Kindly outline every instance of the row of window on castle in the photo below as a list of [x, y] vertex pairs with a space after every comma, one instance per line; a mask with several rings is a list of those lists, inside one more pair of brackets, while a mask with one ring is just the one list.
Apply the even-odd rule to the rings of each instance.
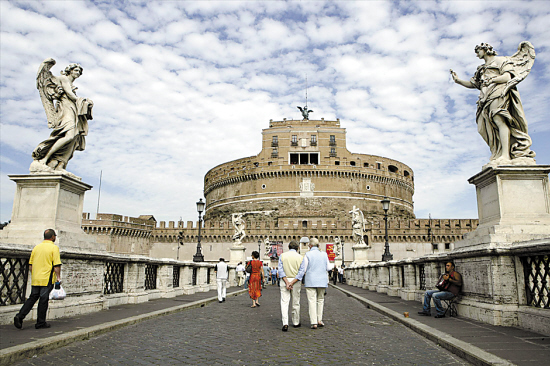
[[[298, 135], [292, 135], [291, 138], [291, 143], [293, 144], [297, 144], [298, 142]], [[317, 143], [317, 135], [311, 135], [310, 142], [310, 143], [315, 144]], [[277, 145], [278, 143], [278, 136], [272, 136], [272, 143], [273, 145]], [[330, 135], [330, 143], [333, 144], [336, 142], [335, 139], [335, 135]]]

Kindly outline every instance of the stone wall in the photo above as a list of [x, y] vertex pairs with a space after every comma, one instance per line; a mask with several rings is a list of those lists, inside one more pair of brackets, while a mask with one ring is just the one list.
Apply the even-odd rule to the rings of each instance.
[[[157, 258], [167, 258], [178, 259], [178, 245], [180, 259], [191, 259], [196, 250], [198, 238], [198, 223], [190, 221], [166, 222], [162, 221], [156, 226], [149, 222], [143, 223], [133, 223], [134, 218], [111, 214], [100, 214], [100, 220], [89, 220], [89, 214], [84, 214], [82, 227], [85, 232], [96, 237], [99, 242], [106, 243], [108, 252], [115, 253], [148, 255]], [[471, 219], [390, 219], [388, 223], [388, 236], [394, 258], [399, 259], [420, 257], [426, 254], [448, 252], [454, 248], [454, 242], [462, 239], [464, 235], [477, 227], [478, 221]], [[336, 237], [344, 241], [345, 258], [348, 263], [353, 261], [351, 220], [332, 220], [321, 217], [306, 216], [300, 217], [281, 217], [276, 221], [265, 220], [262, 214], [245, 216], [246, 226], [245, 230], [247, 235], [243, 242], [249, 251], [257, 250], [259, 241], [264, 242], [267, 236], [270, 241], [283, 242], [285, 247], [290, 240], [298, 240], [304, 236], [318, 238], [322, 245], [335, 242]], [[234, 228], [229, 220], [216, 221], [210, 220], [203, 223], [201, 231], [201, 241], [206, 261], [217, 261], [219, 257], [228, 257], [229, 249], [233, 244], [232, 239]], [[372, 248], [368, 251], [370, 260], [379, 261], [382, 255], [384, 240], [384, 221], [372, 221], [367, 226], [366, 241]]]
[[[412, 169], [404, 163], [385, 157], [353, 153], [347, 150], [346, 130], [340, 127], [340, 121], [316, 120], [294, 120], [270, 121], [269, 128], [262, 130], [262, 149], [258, 155], [242, 158], [221, 164], [208, 171], [204, 179], [204, 191], [207, 205], [205, 215], [206, 220], [218, 221], [228, 217], [233, 212], [272, 210], [271, 220], [277, 221], [279, 217], [315, 216], [336, 220], [345, 220], [348, 212], [354, 205], [360, 208], [366, 216], [379, 217], [384, 214], [379, 201], [387, 195], [393, 203], [389, 211], [389, 216], [409, 219], [414, 218], [413, 200], [414, 188], [414, 175]], [[296, 156], [308, 156], [307, 161], [296, 160]], [[315, 156], [315, 162], [309, 161], [309, 156]]]
[[[216, 288], [216, 284], [213, 264], [171, 260], [160, 260], [144, 256], [132, 255], [85, 253], [80, 251], [61, 250], [62, 270], [62, 284], [68, 295], [63, 301], [50, 301], [48, 319], [52, 319], [78, 315], [103, 310], [115, 305], [139, 303], [158, 298], [166, 298], [206, 291]], [[29, 259], [33, 247], [27, 245], [3, 244], [0, 248], [0, 261], [5, 264], [7, 259]], [[8, 297], [7, 288], [11, 288], [16, 284], [26, 289], [26, 295], [30, 294], [30, 274], [25, 286], [24, 279], [19, 274], [19, 267], [16, 271], [2, 270], [2, 283], [8, 284], [1, 294], [3, 302]], [[14, 313], [17, 313], [22, 305], [21, 298], [14, 304], [8, 300], [7, 305], [0, 307], [0, 324], [12, 324]], [[150, 278], [154, 288], [146, 289], [146, 266], [153, 266], [157, 267], [156, 278]], [[114, 263], [118, 264], [121, 271], [114, 277], [110, 276], [107, 267]], [[122, 280], [120, 292], [108, 293], [107, 288], [113, 288], [116, 281], [112, 278]], [[231, 265], [229, 286], [236, 286], [234, 267]], [[25, 320], [36, 320], [36, 306]], [[174, 287], [174, 268], [179, 275], [179, 286]], [[196, 274], [195, 284], [193, 280], [194, 270]]]
[[[463, 276], [463, 286], [458, 308], [459, 316], [501, 326], [516, 326], [532, 330], [550, 336], [550, 316], [548, 284], [550, 280], [548, 268], [550, 253], [550, 238], [519, 243], [515, 243], [513, 247], [497, 247], [482, 249], [462, 250], [439, 254], [430, 255], [419, 258], [356, 266], [346, 269], [346, 275], [349, 284], [409, 300], [417, 300], [421, 309], [425, 289], [434, 289], [440, 274], [444, 272], [445, 261], [453, 260], [457, 269]], [[530, 302], [533, 292], [540, 303]], [[542, 290], [533, 290], [536, 286]]]

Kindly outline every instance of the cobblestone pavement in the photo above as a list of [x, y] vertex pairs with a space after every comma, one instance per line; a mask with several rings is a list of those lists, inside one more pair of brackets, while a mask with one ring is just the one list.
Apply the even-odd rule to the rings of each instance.
[[290, 327], [287, 333], [281, 331], [280, 298], [278, 287], [269, 285], [260, 299], [261, 308], [250, 308], [251, 302], [246, 294], [228, 298], [225, 303], [212, 303], [204, 307], [191, 309], [150, 320], [61, 348], [18, 363], [17, 365], [164, 365], [198, 364], [211, 365], [269, 365], [302, 364], [321, 365], [338, 363], [344, 365], [354, 364], [369, 365], [468, 365], [468, 363], [424, 338], [402, 325], [366, 307], [359, 302], [334, 289], [329, 288], [325, 299], [324, 328], [313, 330], [309, 328], [306, 296], [303, 288], [301, 299], [301, 328]]

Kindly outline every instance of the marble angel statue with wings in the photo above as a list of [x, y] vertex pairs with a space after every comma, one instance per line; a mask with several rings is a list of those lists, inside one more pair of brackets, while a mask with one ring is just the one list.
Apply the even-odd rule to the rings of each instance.
[[490, 148], [491, 152], [490, 162], [484, 167], [495, 167], [499, 165], [535, 165], [535, 152], [530, 149], [532, 142], [528, 132], [527, 122], [519, 93], [516, 86], [527, 77], [534, 63], [535, 57], [535, 51], [533, 46], [530, 42], [524, 41], [518, 46], [518, 50], [513, 56], [499, 56], [490, 44], [482, 43], [474, 48], [478, 58], [484, 60], [484, 64], [480, 65], [472, 78], [468, 81], [459, 79], [452, 69], [451, 74], [454, 82], [467, 88], [475, 88], [480, 90], [477, 106], [476, 119], [478, 131]]
[[82, 75], [83, 69], [79, 64], [70, 64], [63, 70], [59, 76], [54, 76], [50, 70], [56, 63], [54, 59], [50, 58], [43, 61], [38, 70], [36, 81], [36, 85], [47, 116], [48, 126], [52, 131], [49, 138], [40, 143], [32, 153], [33, 161], [30, 167], [31, 174], [58, 173], [73, 175], [65, 170], [68, 162], [73, 156], [75, 150], [81, 151], [85, 150], [85, 138], [88, 132], [88, 120], [92, 120], [92, 113], [93, 103], [90, 99], [78, 97], [73, 82]]

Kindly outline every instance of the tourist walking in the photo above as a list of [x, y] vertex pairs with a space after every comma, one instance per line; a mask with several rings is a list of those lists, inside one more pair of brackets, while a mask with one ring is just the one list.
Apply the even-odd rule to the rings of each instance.
[[244, 284], [245, 274], [245, 268], [241, 261], [240, 261], [236, 267], [237, 283], [238, 288]]
[[267, 263], [264, 263], [264, 268], [263, 266], [264, 274], [263, 289], [265, 289], [268, 284], [270, 277], [271, 270]]
[[338, 267], [338, 273], [339, 283], [343, 283], [344, 274], [344, 270], [342, 265], [339, 269]]
[[228, 267], [226, 262], [225, 264], [224, 258], [220, 258], [218, 263], [217, 263], [215, 268], [217, 285], [218, 297], [219, 303], [225, 302], [226, 296], [226, 288], [228, 276]]
[[61, 282], [61, 264], [59, 247], [54, 244], [56, 239], [56, 232], [52, 229], [48, 229], [43, 234], [44, 240], [33, 248], [29, 261], [29, 270], [31, 274], [31, 293], [18, 313], [14, 318], [14, 326], [19, 329], [22, 329], [23, 320], [32, 309], [37, 300], [38, 302], [36, 329], [45, 328], [50, 328], [50, 324], [46, 322], [48, 306], [49, 296], [55, 282]]
[[274, 266], [271, 270], [271, 284], [274, 285], [275, 285], [275, 284], [277, 280], [277, 270]]
[[278, 272], [279, 278], [282, 278], [284, 285], [280, 286], [281, 300], [280, 299], [283, 326], [282, 331], [286, 332], [289, 326], [288, 315], [290, 301], [292, 298], [292, 321], [293, 327], [300, 327], [300, 298], [301, 282], [297, 282], [291, 285], [291, 283], [297, 274], [303, 259], [303, 256], [298, 253], [299, 245], [296, 241], [292, 240], [289, 244], [289, 251], [281, 254], [278, 264]]
[[306, 289], [311, 327], [313, 329], [325, 326], [322, 320], [323, 316], [324, 299], [325, 291], [328, 286], [328, 271], [332, 269], [326, 253], [319, 250], [319, 242], [317, 238], [311, 238], [308, 245], [311, 250], [305, 254], [297, 275], [291, 282], [291, 286], [294, 286], [296, 282], [301, 281], [305, 276], [304, 285]]
[[338, 269], [335, 265], [331, 272], [332, 280], [334, 285], [336, 285], [338, 279], [339, 271], [338, 273]]
[[259, 297], [261, 297], [262, 283], [264, 279], [264, 275], [262, 262], [259, 259], [259, 253], [256, 251], [252, 251], [252, 259], [248, 265], [251, 269], [249, 283], [248, 287], [249, 295], [253, 302], [251, 307], [255, 307], [260, 306]]

